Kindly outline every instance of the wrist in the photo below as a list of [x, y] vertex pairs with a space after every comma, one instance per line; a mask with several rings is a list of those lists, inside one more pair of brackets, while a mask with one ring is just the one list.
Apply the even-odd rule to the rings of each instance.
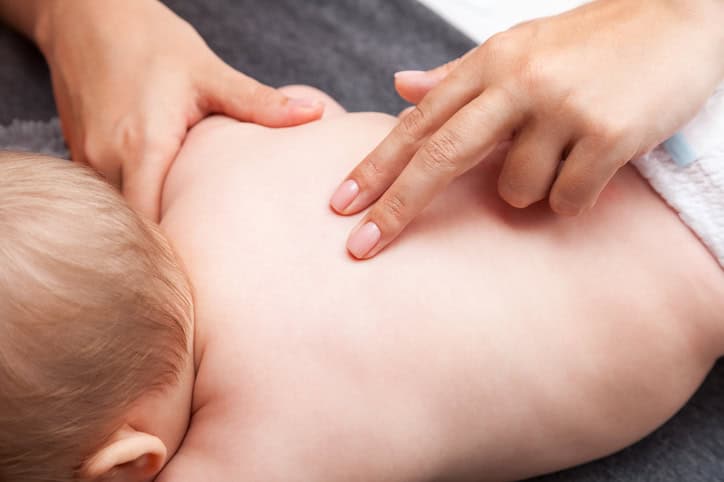
[[703, 16], [702, 20], [702, 24], [711, 34], [711, 41], [714, 42], [714, 50], [717, 52], [712, 60], [719, 66], [720, 80], [724, 81], [724, 0], [700, 0], [703, 4], [701, 12]]
[[52, 44], [54, 24], [54, 20], [62, 10], [69, 10], [76, 9], [79, 4], [84, 3], [79, 0], [64, 2], [60, 0], [0, 0], [0, 17], [9, 26], [33, 41], [40, 50], [45, 54], [48, 47]]
[[724, 0], [662, 0], [670, 5], [672, 12], [679, 18], [688, 23], [688, 29], [701, 35], [702, 45], [707, 44], [712, 49], [705, 49], [713, 54], [711, 60], [719, 69], [721, 80], [724, 80], [724, 27]]
[[715, 35], [713, 39], [719, 42], [724, 41], [724, 29], [721, 27], [724, 22], [724, 0], [665, 0], [671, 5], [678, 15], [695, 23], [700, 28]]
[[87, 25], [89, 21], [83, 18], [90, 7], [86, 1], [78, 0], [69, 1], [59, 0], [39, 0], [42, 4], [35, 13], [35, 20], [31, 37], [48, 61], [54, 47], [58, 46], [58, 37], [65, 35], [72, 29], [77, 29], [83, 25]]
[[[48, 0], [46, 1], [40, 0], [40, 2], [32, 1], [37, 5], [34, 9], [32, 22], [26, 34], [36, 45], [41, 52], [45, 55], [46, 53], [46, 48], [49, 42], [49, 29], [50, 19], [52, 15], [51, 10], [56, 8], [55, 0]], [[39, 5], [41, 1], [43, 5]]]
[[0, 16], [6, 24], [37, 43], [39, 30], [48, 9], [53, 0], [25, 0], [21, 1], [13, 0], [0, 0]]
[[[91, 38], [97, 35], [107, 35], [114, 31], [117, 36], [120, 30], [122, 36], [133, 28], [142, 19], [149, 18], [162, 4], [157, 0], [120, 0], [116, 1], [84, 0], [30, 0], [43, 4], [35, 14], [35, 22], [33, 28], [32, 38], [48, 60], [58, 57], [62, 57], [62, 52], [56, 52], [70, 43], [62, 40], [67, 37], [77, 37], [89, 32]], [[11, 2], [20, 0], [2, 0]]]

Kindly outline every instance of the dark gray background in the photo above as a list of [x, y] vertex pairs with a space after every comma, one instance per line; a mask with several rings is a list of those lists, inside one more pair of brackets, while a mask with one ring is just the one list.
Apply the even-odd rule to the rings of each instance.
[[[262, 81], [275, 86], [298, 83], [314, 85], [328, 92], [350, 110], [371, 110], [397, 113], [405, 106], [392, 89], [392, 74], [397, 70], [426, 68], [440, 64], [462, 54], [473, 45], [471, 41], [413, 0], [167, 0], [170, 7], [193, 24], [216, 52], [230, 64]], [[719, 363], [687, 406], [667, 424], [643, 441], [609, 458], [561, 473], [534, 479], [538, 482], [669, 481], [706, 482], [724, 479], [724, 364]], [[13, 119], [46, 121], [56, 116], [47, 69], [42, 59], [32, 46], [12, 33], [0, 28], [0, 126], [8, 125]]]

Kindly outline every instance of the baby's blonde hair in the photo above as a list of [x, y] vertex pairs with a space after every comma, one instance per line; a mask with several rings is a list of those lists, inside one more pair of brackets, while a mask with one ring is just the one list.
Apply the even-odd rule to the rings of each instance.
[[188, 360], [188, 333], [192, 328], [192, 309], [190, 287], [169, 245], [154, 225], [141, 219], [125, 203], [120, 195], [90, 170], [70, 162], [36, 155], [0, 153], [0, 482], [68, 482], [78, 480], [78, 471], [86, 458], [96, 451], [122, 422], [122, 417], [141, 396], [176, 383], [182, 365]]

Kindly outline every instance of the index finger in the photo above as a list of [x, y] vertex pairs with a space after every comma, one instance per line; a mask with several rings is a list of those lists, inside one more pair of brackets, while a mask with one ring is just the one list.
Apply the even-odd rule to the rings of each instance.
[[524, 113], [504, 89], [490, 88], [458, 112], [423, 144], [400, 175], [353, 231], [347, 243], [348, 251], [359, 260], [373, 257], [397, 237], [404, 229], [451, 181], [477, 164], [493, 150], [499, 142], [508, 138], [511, 132], [523, 119]]
[[411, 111], [407, 113], [381, 143], [346, 177], [331, 200], [331, 207], [340, 214], [349, 215], [358, 212], [367, 207], [385, 191], [400, 174], [426, 139], [437, 130], [457, 112], [477, 96], [483, 89], [474, 68], [464, 62], [437, 86]]

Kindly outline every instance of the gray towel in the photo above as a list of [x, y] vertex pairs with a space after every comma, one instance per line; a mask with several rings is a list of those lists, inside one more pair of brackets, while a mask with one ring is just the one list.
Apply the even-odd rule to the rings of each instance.
[[8, 126], [0, 126], [0, 149], [7, 150], [39, 153], [62, 158], [69, 159], [69, 154], [64, 142], [61, 126], [57, 117], [49, 121], [27, 121], [15, 120]]
[[[302, 83], [314, 85], [328, 92], [350, 110], [374, 110], [396, 114], [405, 106], [392, 90], [392, 75], [395, 70], [433, 67], [463, 53], [473, 45], [471, 41], [413, 0], [167, 0], [167, 4], [196, 27], [214, 50], [233, 66], [271, 85]], [[539, 482], [667, 481], [706, 482], [724, 479], [724, 364], [719, 363], [687, 406], [662, 428], [641, 442], [611, 457], [565, 472], [535, 479]], [[42, 59], [31, 45], [6, 30], [0, 29], [0, 147], [10, 147], [66, 156], [53, 102], [47, 69]]]

